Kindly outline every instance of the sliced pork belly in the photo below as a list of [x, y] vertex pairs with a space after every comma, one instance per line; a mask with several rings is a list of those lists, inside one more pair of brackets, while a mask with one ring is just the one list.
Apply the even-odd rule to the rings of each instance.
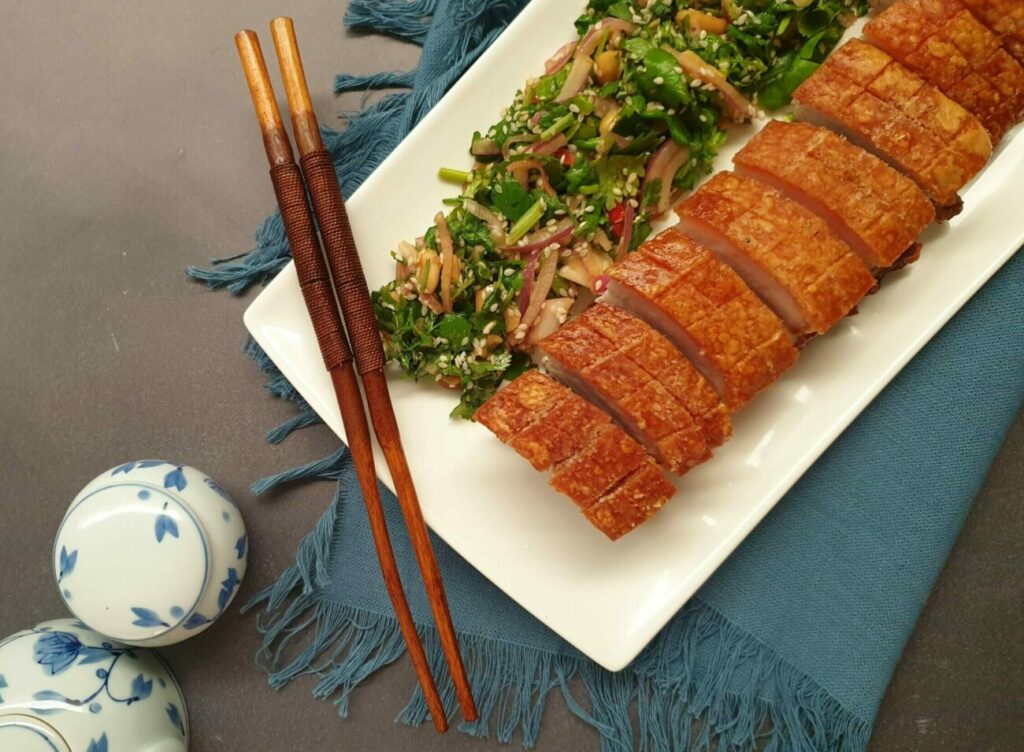
[[916, 237], [935, 217], [934, 208], [915, 183], [877, 158], [829, 130], [806, 123], [788, 123], [772, 120], [733, 157], [738, 174], [755, 178], [777, 189], [822, 217], [836, 235], [850, 246], [876, 275], [903, 262], [916, 254]]
[[687, 357], [714, 388], [730, 411], [739, 409], [795, 362], [798, 354], [781, 322], [730, 268], [718, 261], [711, 252], [695, 243], [676, 228], [670, 228], [642, 244], [638, 250], [608, 269], [609, 287], [603, 301], [628, 311], [660, 331]]
[[611, 422], [610, 417], [550, 377], [535, 370], [526, 373], [501, 390], [477, 410], [475, 419], [524, 456], [539, 470], [556, 467], [550, 484], [578, 504], [591, 522], [613, 540], [632, 529], [649, 517], [671, 497], [675, 490], [639, 444]]
[[901, 0], [866, 24], [864, 38], [885, 51], [974, 115], [988, 131], [994, 144], [1024, 115], [1024, 68], [1002, 48], [997, 36], [983, 25], [957, 0]]
[[702, 430], [708, 446], [714, 448], [724, 443], [733, 432], [728, 411], [711, 385], [683, 355], [661, 334], [645, 322], [622, 309], [598, 303], [587, 309], [579, 318], [611, 342], [612, 346], [625, 354], [668, 390], [689, 412]]
[[998, 35], [1005, 49], [1024, 66], [1024, 4], [1019, 0], [962, 0], [963, 4], [984, 24]]
[[677, 207], [681, 230], [711, 250], [735, 271], [784, 322], [798, 341], [826, 332], [853, 309], [875, 285], [875, 279], [860, 258], [832, 232], [820, 217], [761, 182], [729, 172], [719, 172]]
[[508, 444], [524, 430], [544, 419], [546, 415], [567, 403], [572, 395], [569, 391], [553, 380], [538, 372], [530, 371], [518, 378], [481, 406], [474, 415], [474, 419], [489, 429], [504, 443]]
[[799, 118], [832, 127], [914, 179], [935, 204], [940, 218], [949, 218], [960, 211], [962, 204], [957, 193], [984, 165], [991, 154], [991, 141], [983, 126], [968, 112], [882, 51], [854, 38], [838, 49], [796, 91], [793, 96]]
[[542, 419], [523, 429], [507, 443], [534, 466], [539, 471], [543, 471], [571, 456], [585, 445], [589, 438], [602, 426], [608, 423], [608, 416], [588, 401], [566, 397], [559, 400], [555, 409], [545, 414]]
[[639, 444], [616, 426], [607, 423], [586, 446], [570, 458], [557, 465], [550, 483], [552, 487], [572, 499], [581, 509], [588, 520], [613, 541], [654, 515], [675, 492], [675, 488], [666, 479], [652, 458], [648, 457]]
[[675, 493], [675, 488], [669, 483], [655, 463], [647, 461], [625, 479], [592, 505], [584, 509], [584, 514], [591, 523], [607, 535], [612, 541], [627, 533], [654, 514]]
[[546, 366], [551, 373], [585, 397], [605, 409], [664, 466], [680, 475], [711, 456], [702, 430], [687, 409], [670, 392], [610, 341], [592, 328], [584, 316], [567, 323], [540, 343], [540, 348], [546, 357]]

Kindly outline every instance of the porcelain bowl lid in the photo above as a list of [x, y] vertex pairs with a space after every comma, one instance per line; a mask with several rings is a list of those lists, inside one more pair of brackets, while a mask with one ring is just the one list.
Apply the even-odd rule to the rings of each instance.
[[171, 491], [143, 482], [116, 481], [93, 490], [77, 500], [69, 510], [57, 534], [54, 549], [54, 568], [60, 592], [70, 610], [91, 629], [117, 640], [138, 643], [161, 636], [186, 621], [202, 597], [210, 575], [210, 552], [206, 533], [199, 519], [182, 499]]

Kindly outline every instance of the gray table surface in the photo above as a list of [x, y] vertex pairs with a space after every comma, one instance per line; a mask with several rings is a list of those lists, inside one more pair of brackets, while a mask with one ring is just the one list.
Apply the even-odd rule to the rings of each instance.
[[[0, 535], [0, 636], [64, 614], [49, 568], [52, 536], [70, 499], [96, 473], [127, 459], [161, 455], [198, 465], [222, 481], [244, 510], [253, 546], [240, 602], [290, 564], [296, 544], [319, 518], [331, 494], [328, 485], [307, 485], [267, 499], [255, 499], [246, 488], [255, 477], [327, 454], [337, 442], [324, 428], [301, 432], [279, 448], [266, 445], [261, 435], [291, 414], [291, 408], [265, 395], [256, 369], [241, 356], [243, 301], [184, 281], [184, 265], [247, 249], [255, 227], [274, 206], [259, 140], [231, 40], [236, 29], [254, 26], [268, 42], [267, 21], [283, 11], [295, 16], [317, 107], [324, 118], [341, 109], [331, 92], [333, 73], [404, 69], [414, 65], [419, 49], [394, 40], [348, 34], [340, 26], [344, 0], [232, 2], [123, 3], [40, 0], [5, 4], [0, 67]], [[956, 752], [1024, 749], [1024, 670], [1022, 548], [1024, 529], [1024, 420], [1017, 420], [931, 598], [883, 703], [871, 749]], [[253, 620], [233, 612], [201, 637], [164, 652], [185, 686], [193, 725], [195, 751], [339, 748], [365, 750], [487, 750], [498, 745], [453, 733], [440, 739], [430, 728], [408, 729], [391, 723], [414, 684], [405, 660], [371, 678], [353, 697], [351, 719], [339, 721], [331, 704], [310, 698], [310, 680], [273, 693], [252, 663], [258, 644]], [[539, 750], [597, 749], [595, 734], [573, 719], [556, 697], [544, 721]]]

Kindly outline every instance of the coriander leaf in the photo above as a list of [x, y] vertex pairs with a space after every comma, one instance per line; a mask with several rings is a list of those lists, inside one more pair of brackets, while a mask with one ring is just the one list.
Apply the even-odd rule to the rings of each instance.
[[633, 17], [633, 13], [629, 3], [624, 0], [620, 0], [614, 3], [607, 8], [607, 13], [611, 16], [627, 21], [632, 21]]
[[465, 346], [463, 342], [469, 338], [471, 333], [471, 327], [469, 322], [464, 316], [457, 314], [448, 314], [442, 318], [437, 328], [437, 336], [447, 340], [452, 348], [457, 349], [469, 346], [468, 341]]
[[766, 110], [775, 110], [788, 104], [795, 90], [812, 74], [820, 67], [819, 63], [801, 59], [795, 59], [779, 75], [762, 88], [758, 95], [758, 103]]
[[529, 194], [519, 183], [516, 179], [507, 175], [503, 180], [497, 182], [491, 192], [491, 202], [494, 207], [509, 220], [513, 222], [517, 220], [533, 205], [534, 201]]
[[574, 163], [566, 173], [566, 189], [568, 193], [573, 194], [578, 192], [580, 187], [598, 182], [598, 177], [593, 168], [588, 160], [580, 157]]

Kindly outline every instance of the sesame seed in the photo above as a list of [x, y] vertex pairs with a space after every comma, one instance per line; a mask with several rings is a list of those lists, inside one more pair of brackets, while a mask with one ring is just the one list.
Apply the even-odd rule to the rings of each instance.
[[589, 205], [584, 209], [585, 213], [592, 213], [595, 211], [595, 207], [593, 205]]
[[660, 76], [658, 76], [653, 79], [653, 83], [656, 85], [660, 86], [664, 84], [665, 82], [664, 78]]

